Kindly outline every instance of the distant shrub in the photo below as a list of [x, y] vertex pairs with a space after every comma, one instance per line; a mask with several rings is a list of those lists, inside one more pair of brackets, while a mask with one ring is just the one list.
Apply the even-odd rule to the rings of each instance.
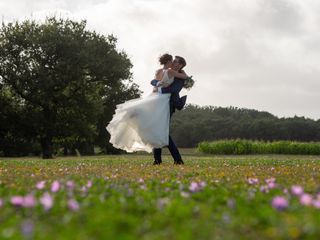
[[282, 141], [266, 142], [262, 141], [240, 140], [220, 140], [218, 141], [213, 141], [211, 142], [205, 141], [198, 144], [198, 151], [205, 153], [212, 154], [233, 154], [237, 155], [244, 154], [290, 154], [313, 155], [320, 155], [320, 142], [306, 142], [286, 141]]

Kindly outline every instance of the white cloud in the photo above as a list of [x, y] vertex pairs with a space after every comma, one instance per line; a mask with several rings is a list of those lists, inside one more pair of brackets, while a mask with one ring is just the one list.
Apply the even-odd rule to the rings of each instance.
[[134, 79], [145, 93], [150, 91], [149, 82], [158, 66], [157, 59], [160, 54], [166, 52], [184, 56], [188, 63], [186, 71], [194, 76], [197, 81], [195, 87], [188, 94], [188, 102], [202, 105], [235, 106], [265, 110], [280, 116], [303, 115], [314, 118], [320, 118], [318, 103], [320, 99], [319, 69], [320, 51], [319, 43], [320, 37], [320, 18], [318, 14], [320, 7], [320, 2], [313, 0], [200, 0], [94, 0], [84, 1], [51, 0], [43, 1], [2, 0], [0, 4], [0, 12], [4, 20], [9, 21], [13, 19], [38, 18], [43, 19], [46, 15], [59, 14], [77, 19], [87, 19], [89, 28], [104, 34], [115, 34], [119, 40], [119, 48], [126, 50], [134, 65]]

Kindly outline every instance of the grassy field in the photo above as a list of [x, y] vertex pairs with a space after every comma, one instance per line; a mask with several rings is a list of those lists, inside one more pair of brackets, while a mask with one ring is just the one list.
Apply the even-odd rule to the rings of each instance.
[[152, 166], [152, 155], [141, 154], [109, 156], [57, 158], [53, 160], [45, 160], [34, 158], [0, 159], [0, 239], [184, 239], [320, 239], [320, 156], [273, 155], [211, 156], [197, 153], [192, 150], [183, 150], [185, 165], [176, 167], [169, 155], [165, 155], [161, 166]]

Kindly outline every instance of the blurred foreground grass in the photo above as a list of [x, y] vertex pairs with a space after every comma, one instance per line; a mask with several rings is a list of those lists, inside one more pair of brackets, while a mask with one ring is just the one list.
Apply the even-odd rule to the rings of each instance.
[[[211, 156], [198, 153], [191, 149], [183, 149], [182, 153], [185, 162], [184, 166], [175, 166], [170, 156], [165, 151], [162, 166], [152, 166], [152, 155], [139, 153], [135, 154], [85, 157], [65, 157], [48, 160], [33, 158], [18, 158], [0, 159], [0, 239], [320, 239], [320, 210], [312, 204], [301, 203], [301, 199], [291, 193], [291, 185], [298, 185], [304, 188], [304, 193], [312, 197], [313, 203], [319, 198], [320, 176], [320, 157], [316, 156], [273, 155]], [[34, 201], [32, 206], [22, 206], [12, 203], [13, 196], [31, 196]], [[275, 196], [281, 196], [288, 200], [288, 206], [280, 210], [272, 206], [271, 202]], [[41, 201], [45, 193], [51, 197], [52, 205], [48, 210]], [[38, 189], [35, 185], [43, 180], [44, 188]], [[53, 191], [52, 184], [55, 180], [59, 188]], [[272, 187], [267, 185], [271, 178], [276, 184]]]

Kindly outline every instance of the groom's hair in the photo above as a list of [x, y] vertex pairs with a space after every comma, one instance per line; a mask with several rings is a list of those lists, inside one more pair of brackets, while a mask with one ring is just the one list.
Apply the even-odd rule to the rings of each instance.
[[184, 68], [186, 66], [186, 62], [184, 58], [180, 56], [176, 56], [174, 57], [178, 60], [179, 64], [183, 65], [182, 66], [180, 70]]

